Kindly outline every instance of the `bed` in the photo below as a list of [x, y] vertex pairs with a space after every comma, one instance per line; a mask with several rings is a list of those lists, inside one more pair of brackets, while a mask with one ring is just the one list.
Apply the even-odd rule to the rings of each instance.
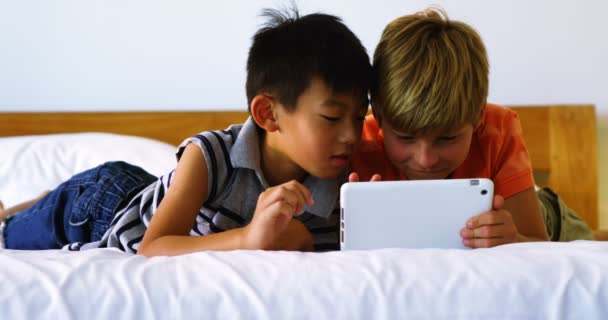
[[[535, 177], [539, 186], [550, 186], [565, 199], [568, 204], [579, 213], [592, 228], [597, 228], [598, 224], [597, 135], [595, 109], [593, 105], [537, 105], [535, 106], [511, 106], [520, 116], [526, 141], [535, 172]], [[0, 137], [62, 133], [87, 132], [104, 132], [145, 137], [176, 145], [185, 138], [204, 130], [223, 129], [231, 124], [243, 122], [247, 117], [247, 112], [229, 111], [205, 111], [201, 112], [125, 112], [41, 113], [0, 113]]]
[[[79, 319], [83, 318], [154, 319], [197, 317], [225, 319], [242, 318], [267, 319], [389, 319], [402, 318], [425, 319], [608, 319], [608, 243], [592, 241], [576, 241], [569, 243], [525, 243], [478, 250], [411, 249], [318, 253], [243, 251], [198, 253], [177, 257], [157, 257], [148, 259], [110, 249], [102, 249], [71, 253], [55, 250], [37, 252], [4, 250], [0, 252], [0, 319]], [[190, 135], [208, 129], [224, 129], [228, 124], [241, 122], [247, 117], [244, 112], [196, 112], [58, 113], [0, 113], [0, 199], [10, 192], [12, 201], [16, 202], [49, 187], [69, 174], [94, 162], [119, 157], [144, 166], [154, 173], [161, 173], [174, 165], [174, 146]], [[520, 116], [538, 184], [551, 186], [594, 228], [598, 220], [597, 167], [595, 114], [593, 105], [513, 106]], [[21, 183], [25, 190], [8, 190]], [[17, 178], [15, 172], [28, 171]]]

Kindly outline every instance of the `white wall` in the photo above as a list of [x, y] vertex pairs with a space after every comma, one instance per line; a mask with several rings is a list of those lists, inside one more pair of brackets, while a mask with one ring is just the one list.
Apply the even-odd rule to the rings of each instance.
[[[21, 110], [123, 110], [178, 109], [245, 109], [244, 74], [246, 56], [251, 36], [263, 20], [257, 16], [262, 8], [286, 5], [287, 1], [277, 1], [123, 0], [0, 0], [0, 111]], [[608, 163], [608, 42], [604, 33], [608, 28], [608, 2], [601, 0], [422, 1], [316, 0], [302, 0], [297, 3], [303, 13], [321, 11], [338, 15], [359, 35], [371, 54], [385, 23], [399, 15], [414, 12], [435, 3], [444, 6], [451, 18], [468, 22], [480, 32], [488, 48], [491, 65], [490, 101], [504, 104], [557, 103], [594, 103], [598, 106], [601, 164]], [[608, 228], [608, 167], [600, 165], [601, 226]]]

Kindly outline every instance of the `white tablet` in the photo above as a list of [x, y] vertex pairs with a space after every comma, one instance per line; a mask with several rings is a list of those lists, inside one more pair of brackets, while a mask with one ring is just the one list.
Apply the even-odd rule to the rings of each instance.
[[340, 202], [341, 206], [341, 250], [360, 250], [390, 248], [466, 248], [462, 243], [460, 232], [468, 219], [478, 214], [491, 210], [494, 190], [493, 182], [488, 179], [446, 179], [442, 180], [425, 180], [346, 183], [341, 188]]

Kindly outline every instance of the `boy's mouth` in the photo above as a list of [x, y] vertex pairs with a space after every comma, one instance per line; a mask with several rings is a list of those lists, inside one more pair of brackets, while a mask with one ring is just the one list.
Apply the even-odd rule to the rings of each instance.
[[332, 155], [330, 159], [331, 159], [332, 164], [333, 164], [340, 167], [345, 166], [348, 162], [350, 158], [350, 154], [338, 154], [336, 155]]

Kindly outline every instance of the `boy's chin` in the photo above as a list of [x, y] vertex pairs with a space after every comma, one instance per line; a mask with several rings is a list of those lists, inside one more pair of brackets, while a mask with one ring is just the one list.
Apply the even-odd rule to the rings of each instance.
[[343, 170], [319, 170], [314, 172], [310, 172], [308, 173], [315, 177], [321, 179], [336, 179], [346, 174], [345, 169], [341, 169]]

